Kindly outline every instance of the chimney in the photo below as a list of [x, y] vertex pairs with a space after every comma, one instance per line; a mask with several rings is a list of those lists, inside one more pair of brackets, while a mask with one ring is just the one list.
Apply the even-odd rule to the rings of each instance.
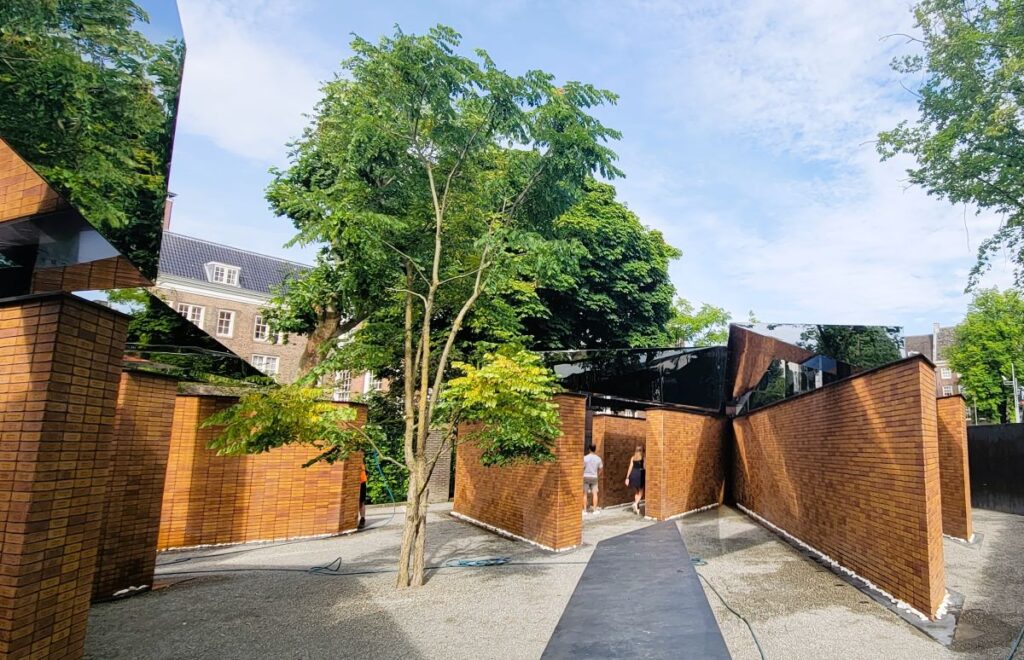
[[173, 203], [173, 198], [177, 195], [174, 193], [168, 192], [165, 202], [162, 225], [162, 229], [165, 231], [169, 231], [171, 223], [171, 219]]
[[938, 359], [938, 345], [940, 330], [940, 324], [936, 322], [937, 323], [933, 323], [932, 344], [932, 351], [931, 360], [936, 363]]

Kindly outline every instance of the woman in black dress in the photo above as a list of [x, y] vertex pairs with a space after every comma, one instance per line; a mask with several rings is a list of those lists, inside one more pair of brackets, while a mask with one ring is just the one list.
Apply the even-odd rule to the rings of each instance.
[[630, 462], [625, 483], [627, 487], [635, 489], [634, 503], [632, 509], [638, 516], [640, 513], [639, 505], [644, 496], [645, 477], [644, 462], [644, 448], [641, 446], [637, 446]]

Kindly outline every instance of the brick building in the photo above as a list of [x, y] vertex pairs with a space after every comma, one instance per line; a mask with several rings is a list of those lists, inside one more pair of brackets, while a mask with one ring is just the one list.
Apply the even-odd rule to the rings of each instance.
[[942, 327], [935, 322], [932, 334], [909, 336], [905, 336], [905, 346], [908, 356], [917, 355], [923, 355], [936, 365], [936, 395], [940, 397], [953, 395], [962, 393], [962, 387], [959, 382], [959, 374], [952, 370], [946, 358], [946, 353], [953, 342], [955, 327]]

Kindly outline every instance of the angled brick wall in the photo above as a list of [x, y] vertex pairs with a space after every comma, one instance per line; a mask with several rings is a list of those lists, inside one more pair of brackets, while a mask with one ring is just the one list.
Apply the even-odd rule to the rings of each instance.
[[599, 506], [603, 507], [633, 502], [633, 491], [626, 486], [625, 479], [636, 446], [645, 446], [647, 427], [646, 419], [622, 417], [611, 415], [597, 414], [592, 417], [592, 441], [596, 448], [596, 452], [604, 461], [604, 472], [599, 480]]
[[[538, 464], [524, 464], [502, 467], [484, 467], [480, 462], [481, 451], [473, 442], [460, 445], [456, 453], [456, 483], [453, 513], [551, 549], [559, 550], [578, 546], [582, 541], [582, 498], [583, 450], [585, 426], [585, 396], [562, 394], [553, 399], [559, 407], [562, 434], [555, 442], [555, 461]], [[466, 424], [460, 431], [460, 435], [480, 428]]]
[[172, 420], [177, 390], [177, 380], [166, 376], [136, 371], [125, 371], [121, 375], [111, 448], [111, 457], [101, 537], [100, 556], [94, 582], [93, 599], [109, 598], [123, 589], [152, 585], [162, 501], [168, 458]]
[[725, 483], [724, 449], [730, 422], [726, 417], [662, 409], [647, 410], [646, 445], [647, 449], [646, 504], [646, 515], [659, 520], [664, 520], [698, 509], [722, 502]]
[[8, 300], [0, 303], [0, 532], [3, 542], [0, 558], [0, 658], [82, 656], [104, 507], [111, 439], [126, 329], [126, 317], [106, 308], [64, 294]]
[[972, 523], [971, 496], [967, 441], [967, 432], [964, 402], [962, 396], [943, 397], [937, 400], [938, 439], [943, 533], [956, 538], [969, 540], [973, 534]]
[[736, 495], [738, 503], [927, 615], [934, 616], [945, 595], [938, 445], [933, 365], [916, 356], [734, 418]]
[[[174, 409], [166, 482], [164, 490], [158, 541], [158, 549], [333, 534], [353, 530], [358, 524], [359, 468], [362, 453], [353, 453], [346, 461], [332, 465], [319, 464], [303, 469], [302, 464], [319, 453], [308, 446], [286, 446], [263, 454], [225, 457], [218, 455], [207, 446], [216, 434], [216, 428], [200, 428], [202, 420], [236, 402], [235, 397], [211, 395], [178, 395]], [[366, 407], [357, 406], [357, 424], [365, 424]]]
[[4, 140], [0, 139], [0, 222], [8, 221], [54, 211], [67, 206], [57, 194]]

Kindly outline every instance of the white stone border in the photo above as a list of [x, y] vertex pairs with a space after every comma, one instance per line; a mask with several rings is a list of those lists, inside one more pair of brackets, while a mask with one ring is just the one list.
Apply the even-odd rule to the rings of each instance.
[[[836, 570], [850, 576], [863, 583], [866, 587], [883, 596], [895, 605], [898, 609], [906, 611], [915, 615], [923, 621], [930, 621], [929, 617], [909, 604], [897, 598], [857, 573], [843, 566], [829, 556], [804, 542], [737, 502], [736, 506], [745, 513], [780, 535], [788, 539], [794, 544], [808, 551]], [[947, 590], [943, 599], [936, 613], [936, 620], [943, 618], [946, 614], [951, 600], [950, 594]]]
[[669, 521], [678, 519], [683, 517], [715, 508], [719, 506], [719, 503], [713, 503], [708, 505], [691, 510], [682, 513], [676, 514], [662, 520], [649, 516], [645, 515], [644, 519], [651, 521]]
[[178, 546], [166, 548], [159, 550], [158, 554], [169, 552], [183, 552], [193, 550], [197, 550], [255, 544], [278, 544], [286, 542], [307, 540], [310, 541], [349, 535], [361, 530], [354, 528], [339, 532], [307, 536], [285, 537], [271, 539], [240, 541], [184, 546]]
[[482, 528], [504, 537], [514, 540], [523, 542], [543, 550], [555, 553], [562, 553], [577, 549], [579, 545], [558, 550], [527, 538], [520, 536], [498, 527], [483, 522], [461, 513], [452, 510], [448, 514], [457, 519]]
[[976, 534], [972, 533], [970, 538], [966, 539], [958, 537], [943, 533], [943, 537], [956, 541], [969, 544], [973, 544], [976, 538]]

